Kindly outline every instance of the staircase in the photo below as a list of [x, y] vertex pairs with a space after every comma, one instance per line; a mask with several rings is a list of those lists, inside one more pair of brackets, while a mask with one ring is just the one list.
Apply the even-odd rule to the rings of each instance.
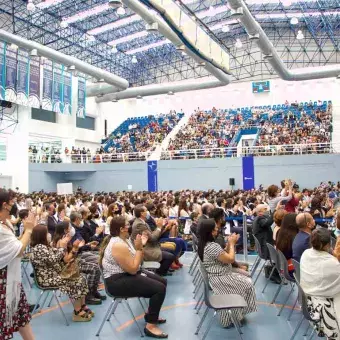
[[186, 113], [172, 130], [165, 138], [160, 145], [157, 146], [155, 150], [150, 156], [147, 160], [160, 160], [162, 152], [163, 151], [167, 150], [168, 147], [171, 140], [175, 139], [178, 132], [186, 126], [190, 118], [193, 113]]

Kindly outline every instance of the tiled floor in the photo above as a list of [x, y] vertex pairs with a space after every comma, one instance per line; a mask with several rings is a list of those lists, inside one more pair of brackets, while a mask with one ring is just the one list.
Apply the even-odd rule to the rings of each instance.
[[[110, 322], [106, 322], [99, 337], [94, 336], [109, 306], [109, 300], [100, 306], [94, 306], [93, 310], [97, 313], [95, 317], [90, 323], [71, 323], [72, 309], [71, 304], [64, 297], [63, 308], [70, 321], [70, 326], [66, 326], [59, 310], [54, 306], [33, 317], [32, 325], [37, 340], [60, 340], [64, 338], [77, 340], [100, 339], [119, 339], [130, 340], [140, 338], [140, 334], [135, 324], [131, 321], [131, 317], [125, 303], [120, 304]], [[288, 340], [301, 317], [301, 313], [295, 309], [290, 322], [286, 321], [296, 297], [296, 288], [281, 316], [277, 316], [281, 303], [286, 299], [290, 286], [284, 286], [279, 295], [275, 305], [271, 305], [270, 302], [278, 286], [270, 283], [263, 295], [261, 291], [265, 283], [264, 275], [258, 280], [256, 287], [258, 306], [258, 312], [247, 316], [247, 322], [243, 329], [243, 339], [254, 340]], [[204, 309], [197, 315], [194, 310], [195, 302], [193, 295], [192, 277], [188, 273], [188, 267], [192, 258], [192, 254], [188, 253], [182, 259], [186, 266], [173, 276], [168, 278], [168, 290], [161, 317], [166, 318], [168, 322], [160, 328], [169, 334], [169, 339], [180, 340], [194, 340], [201, 339], [207, 322], [203, 326], [199, 336], [193, 335]], [[216, 318], [206, 340], [219, 339], [240, 339], [235, 329], [224, 329], [220, 327]], [[140, 327], [144, 328], [143, 311], [137, 300], [133, 299], [130, 304], [139, 321]], [[31, 303], [35, 301], [38, 291], [34, 288], [27, 293]], [[302, 335], [308, 324], [304, 324], [295, 339], [305, 339]], [[14, 339], [20, 339], [17, 334]]]

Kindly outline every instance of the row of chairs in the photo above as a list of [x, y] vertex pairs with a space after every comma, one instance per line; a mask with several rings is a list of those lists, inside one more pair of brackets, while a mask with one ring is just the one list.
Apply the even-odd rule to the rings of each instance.
[[[197, 315], [202, 307], [204, 301], [206, 309], [197, 327], [196, 334], [199, 332], [210, 309], [214, 309], [214, 314], [208, 325], [202, 340], [206, 337], [211, 327], [213, 318], [218, 310], [228, 310], [233, 321], [240, 338], [242, 339], [242, 331], [240, 325], [233, 317], [233, 309], [246, 307], [247, 305], [243, 298], [238, 295], [213, 295], [209, 282], [207, 273], [198, 256], [197, 249], [198, 240], [193, 234], [193, 248], [195, 255], [188, 272], [193, 276], [193, 283], [195, 287], [193, 293], [195, 299], [203, 284], [204, 289], [195, 306]], [[296, 286], [298, 287], [298, 295], [286, 321], [290, 321], [292, 315], [298, 302], [300, 303], [302, 315], [290, 339], [294, 340], [302, 324], [306, 319], [308, 326], [303, 335], [307, 336], [310, 326], [314, 326], [308, 340], [312, 339], [315, 333], [314, 325], [320, 320], [312, 319], [308, 311], [307, 298], [300, 284], [300, 265], [298, 261], [292, 260], [295, 270], [293, 278], [289, 273], [287, 260], [282, 252], [274, 248], [271, 244], [267, 243], [268, 250], [270, 255], [270, 259], [272, 266], [272, 270], [262, 291], [264, 292], [275, 270], [279, 273], [281, 281], [272, 299], [271, 304], [275, 303], [277, 297], [284, 283], [288, 281], [291, 286], [291, 288], [277, 315], [280, 316]], [[254, 236], [256, 249], [258, 254], [252, 267], [250, 272], [252, 278], [260, 265], [260, 269], [255, 279], [254, 284], [255, 285], [266, 264], [266, 259], [263, 254], [258, 239]]]

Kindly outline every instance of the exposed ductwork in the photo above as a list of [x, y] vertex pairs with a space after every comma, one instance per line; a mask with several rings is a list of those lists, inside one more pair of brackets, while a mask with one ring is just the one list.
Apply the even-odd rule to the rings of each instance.
[[266, 34], [250, 12], [243, 0], [228, 0], [230, 8], [236, 11], [243, 8], [243, 15], [239, 17], [239, 19], [245, 28], [249, 36], [254, 36], [258, 35], [257, 44], [265, 56], [265, 59], [269, 62], [281, 79], [288, 81], [299, 81], [316, 79], [334, 77], [340, 76], [340, 65], [319, 67], [305, 68], [294, 70], [289, 70], [282, 61], [276, 50]]
[[71, 56], [66, 55], [50, 48], [35, 42], [23, 38], [17, 35], [15, 35], [1, 29], [0, 30], [0, 40], [10, 43], [12, 43], [29, 51], [36, 50], [39, 55], [60, 63], [66, 66], [73, 66], [79, 71], [83, 73], [91, 76], [98, 79], [103, 79], [107, 83], [114, 86], [119, 89], [125, 89], [129, 87], [129, 84], [127, 80], [111, 73], [91, 65]]
[[96, 98], [96, 102], [99, 103], [118, 100], [122, 99], [135, 98], [138, 96], [150, 96], [163, 94], [167, 94], [170, 92], [174, 93], [205, 89], [218, 87], [226, 85], [218, 80], [209, 80], [201, 83], [197, 82], [190, 82], [174, 84], [169, 83], [161, 85], [157, 84], [134, 88], [130, 88], [122, 92], [105, 95], [101, 97]]
[[[136, 98], [138, 96], [149, 96], [162, 94], [166, 94], [170, 91], [175, 93], [203, 89], [213, 88], [228, 85], [231, 81], [231, 76], [207, 62], [205, 62], [205, 67], [207, 71], [218, 79], [218, 81], [209, 80], [201, 83], [194, 82], [179, 84], [160, 84], [127, 89], [119, 93], [113, 93], [117, 91], [114, 87], [105, 84], [93, 86], [90, 90], [87, 91], [87, 96], [92, 96], [101, 95], [101, 97], [96, 98], [96, 102], [99, 103], [115, 100], [132, 98]], [[169, 27], [166, 23], [153, 14], [142, 4], [137, 0], [122, 0], [125, 5], [138, 14], [150, 25], [154, 23], [158, 23], [158, 31], [164, 36], [171, 41], [177, 47], [184, 45], [178, 37]], [[184, 51], [198, 63], [204, 63], [204, 61], [188, 48], [184, 47]], [[112, 93], [111, 96], [107, 93]]]

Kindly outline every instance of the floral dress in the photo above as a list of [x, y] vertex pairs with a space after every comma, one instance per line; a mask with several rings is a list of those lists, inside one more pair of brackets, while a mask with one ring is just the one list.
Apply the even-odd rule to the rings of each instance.
[[41, 287], [58, 287], [60, 291], [68, 295], [72, 299], [77, 300], [87, 295], [88, 293], [88, 288], [86, 280], [83, 276], [75, 279], [63, 279], [60, 275], [64, 264], [63, 259], [65, 250], [48, 247], [39, 243], [33, 249], [31, 262], [34, 267], [37, 281]]
[[31, 318], [29, 311], [29, 306], [23, 289], [21, 286], [20, 300], [18, 306], [17, 312], [13, 315], [13, 321], [12, 325], [6, 324], [6, 295], [7, 273], [7, 267], [0, 269], [0, 340], [5, 340], [13, 338], [13, 333], [18, 331], [22, 327], [26, 325], [30, 322]]

